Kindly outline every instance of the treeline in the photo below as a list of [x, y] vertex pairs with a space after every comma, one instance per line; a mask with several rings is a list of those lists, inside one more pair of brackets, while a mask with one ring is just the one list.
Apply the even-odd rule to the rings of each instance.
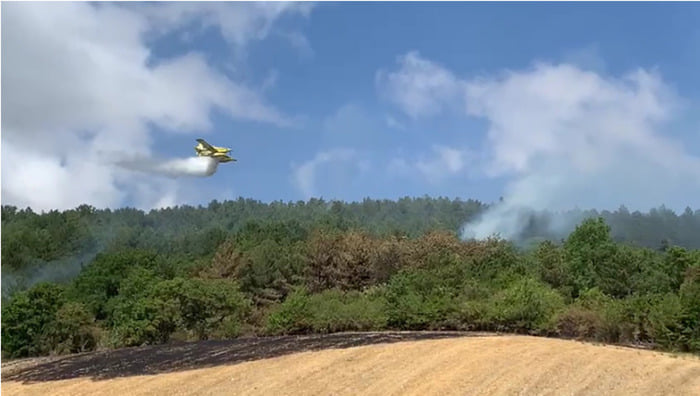
[[[241, 335], [402, 329], [407, 330], [434, 329], [502, 331], [595, 340], [613, 343], [641, 343], [668, 350], [700, 352], [700, 251], [672, 245], [648, 248], [616, 242], [604, 217], [583, 220], [564, 241], [542, 241], [533, 249], [523, 249], [506, 240], [462, 241], [455, 230], [428, 227], [418, 236], [390, 226], [384, 233], [356, 226], [342, 214], [313, 221], [301, 218], [249, 221], [235, 227], [197, 228], [199, 214], [219, 209], [178, 209], [170, 227], [193, 227], [187, 234], [171, 230], [167, 237], [159, 237], [156, 218], [164, 212], [146, 215], [124, 210], [124, 228], [130, 224], [142, 231], [136, 236], [120, 231], [71, 281], [62, 283], [43, 282], [14, 294], [10, 300], [2, 304], [2, 351], [9, 358], [169, 342], [173, 340], [195, 340], [236, 337]], [[100, 213], [83, 208], [63, 218], [65, 230], [89, 241], [94, 228], [84, 235], [81, 226], [99, 227]], [[42, 250], [41, 257], [50, 260], [72, 249], [59, 242]], [[28, 230], [26, 238], [51, 239], [53, 234]], [[416, 218], [417, 223], [428, 224], [428, 220]], [[32, 216], [15, 212], [12, 216]]]
[[[279, 222], [294, 221], [304, 228], [325, 224], [341, 229], [359, 228], [375, 236], [385, 236], [395, 234], [417, 237], [431, 231], [459, 232], [464, 224], [477, 218], [488, 209], [489, 205], [473, 200], [426, 198], [403, 198], [396, 201], [367, 199], [349, 203], [319, 199], [295, 202], [274, 202], [267, 204], [250, 199], [220, 202], [214, 200], [206, 207], [183, 206], [147, 212], [130, 208], [98, 210], [86, 205], [70, 210], [37, 214], [29, 208], [21, 209], [11, 206], [2, 206], [2, 269], [11, 272], [69, 259], [85, 262], [91, 260], [97, 252], [113, 247], [137, 247], [169, 254], [195, 254], [212, 250], [227, 234], [237, 232], [249, 222]], [[673, 245], [693, 249], [700, 249], [700, 210], [687, 209], [680, 215], [663, 207], [651, 209], [648, 213], [631, 212], [623, 206], [616, 211], [574, 210], [561, 213], [525, 213], [527, 225], [518, 239], [536, 241], [543, 239], [559, 241], [571, 232], [576, 224], [587, 218], [602, 217], [611, 227], [612, 238], [616, 241], [656, 249]], [[576, 219], [561, 235], [551, 232], [549, 225], [555, 222], [556, 218]]]

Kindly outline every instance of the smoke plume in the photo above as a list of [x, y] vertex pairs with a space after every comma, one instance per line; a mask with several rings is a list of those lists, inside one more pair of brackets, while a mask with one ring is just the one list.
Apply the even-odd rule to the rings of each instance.
[[[575, 208], [613, 210], [623, 205], [633, 210], [645, 211], [661, 205], [679, 211], [698, 202], [700, 195], [700, 159], [687, 151], [680, 142], [675, 142], [669, 134], [677, 118], [680, 102], [657, 74], [641, 70], [635, 71], [620, 78], [607, 77], [569, 65], [538, 64], [532, 69], [504, 74], [493, 79], [481, 79], [465, 82], [467, 113], [488, 120], [488, 129], [485, 150], [488, 160], [483, 169], [491, 177], [508, 177], [503, 201], [491, 206], [486, 212], [463, 226], [463, 237], [481, 239], [494, 235], [518, 241], [531, 220], [533, 211], [563, 211]], [[582, 218], [564, 213], [550, 218], [547, 231], [554, 234], [569, 233]]]
[[82, 271], [83, 267], [93, 260], [101, 249], [90, 249], [82, 253], [48, 262], [39, 261], [31, 263], [17, 270], [3, 270], [0, 275], [2, 286], [1, 294], [3, 303], [10, 300], [15, 292], [26, 290], [41, 282], [66, 283], [71, 281]]

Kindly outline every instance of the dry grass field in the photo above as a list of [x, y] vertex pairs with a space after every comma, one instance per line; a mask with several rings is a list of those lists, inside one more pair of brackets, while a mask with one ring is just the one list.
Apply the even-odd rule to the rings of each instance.
[[399, 332], [395, 333], [350, 333], [319, 336], [260, 338], [205, 342], [127, 349], [61, 357], [25, 360], [3, 363], [2, 390], [3, 395], [227, 395], [605, 395], [700, 395], [700, 358], [696, 357], [564, 340], [510, 335]]

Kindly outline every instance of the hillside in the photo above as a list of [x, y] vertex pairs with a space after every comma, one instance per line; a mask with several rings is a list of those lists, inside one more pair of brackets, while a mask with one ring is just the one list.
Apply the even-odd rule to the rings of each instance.
[[454, 233], [434, 231], [417, 237], [373, 234], [361, 229], [341, 229], [324, 225], [308, 229], [293, 222], [246, 225], [242, 230], [205, 241], [211, 245], [207, 255], [162, 252], [131, 246], [116, 246], [95, 256], [69, 283], [39, 283], [2, 302], [2, 358], [32, 357], [182, 341], [222, 340], [246, 336], [331, 333], [349, 331], [444, 330], [492, 331], [582, 339], [607, 343], [642, 344], [667, 351], [700, 352], [700, 250], [689, 250], [674, 246], [660, 250], [636, 248], [613, 241], [610, 227], [600, 218], [583, 221], [561, 244], [544, 241], [531, 250], [521, 250], [506, 240], [462, 241]]
[[30, 394], [75, 395], [171, 395], [175, 394], [294, 395], [333, 395], [520, 394], [525, 394], [700, 395], [700, 358], [619, 347], [595, 345], [573, 341], [521, 336], [474, 335], [447, 333], [407, 333], [351, 333], [320, 336], [257, 338], [126, 349], [109, 352], [97, 352], [60, 358], [33, 359], [3, 365], [2, 393], [8, 395]]

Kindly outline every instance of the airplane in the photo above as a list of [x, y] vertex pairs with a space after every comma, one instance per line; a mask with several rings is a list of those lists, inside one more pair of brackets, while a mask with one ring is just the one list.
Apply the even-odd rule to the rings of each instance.
[[195, 140], [199, 143], [195, 147], [195, 151], [198, 156], [207, 156], [211, 157], [215, 159], [220, 163], [233, 161], [237, 161], [236, 159], [229, 156], [228, 153], [232, 150], [228, 148], [212, 146], [203, 139], [200, 138]]

